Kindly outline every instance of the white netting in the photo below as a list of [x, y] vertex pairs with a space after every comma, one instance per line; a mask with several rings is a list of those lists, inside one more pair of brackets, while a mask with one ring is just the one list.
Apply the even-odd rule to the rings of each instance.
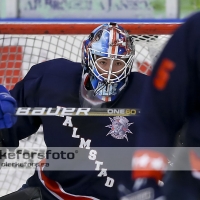
[[[0, 83], [3, 83], [9, 89], [27, 73], [31, 66], [38, 63], [48, 60], [56, 58], [65, 58], [76, 62], [80, 62], [81, 58], [81, 49], [82, 41], [87, 37], [84, 35], [67, 35], [59, 36], [53, 35], [49, 36], [45, 35], [36, 36], [8, 35], [0, 35], [0, 57], [1, 61], [0, 66]], [[136, 49], [136, 53], [135, 60], [133, 68], [134, 71], [141, 71], [142, 73], [149, 74], [151, 70], [152, 63], [169, 37], [169, 35], [152, 36], [146, 35], [141, 36], [137, 36], [135, 39]]]
[[[17, 81], [24, 77], [24, 76], [33, 65], [48, 60], [56, 58], [65, 58], [77, 62], [81, 62], [81, 49], [82, 41], [88, 36], [84, 35], [37, 35], [0, 35], [0, 84], [4, 84], [9, 89], [11, 89]], [[157, 36], [153, 35], [140, 35], [135, 37], [136, 52], [135, 61], [133, 67], [133, 71], [139, 71], [149, 75], [152, 69], [152, 64], [170, 36], [168, 35], [161, 35]], [[10, 168], [1, 169], [0, 174], [0, 196], [4, 195], [17, 190], [24, 184], [29, 176], [33, 173], [34, 169], [27, 170]], [[44, 140], [43, 142], [42, 126], [38, 132], [38, 133], [24, 140], [20, 141], [20, 147], [34, 147], [36, 152], [39, 148], [37, 147], [45, 147]]]

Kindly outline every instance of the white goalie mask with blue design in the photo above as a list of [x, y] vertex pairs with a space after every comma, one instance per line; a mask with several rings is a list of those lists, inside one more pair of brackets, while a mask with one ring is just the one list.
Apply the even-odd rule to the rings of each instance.
[[132, 38], [122, 27], [115, 23], [111, 23], [107, 24], [104, 24], [96, 28], [90, 35], [88, 39], [83, 42], [82, 55], [82, 61], [83, 71], [81, 87], [80, 94], [81, 99], [81, 103], [83, 107], [110, 107], [118, 98], [122, 92], [126, 87], [128, 83], [128, 77], [131, 71], [134, 59], [135, 50]]

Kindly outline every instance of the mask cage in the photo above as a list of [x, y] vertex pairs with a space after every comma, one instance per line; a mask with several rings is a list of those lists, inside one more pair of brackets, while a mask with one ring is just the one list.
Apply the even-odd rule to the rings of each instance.
[[[89, 68], [92, 73], [98, 80], [109, 83], [109, 84], [119, 82], [123, 79], [124, 79], [130, 74], [133, 64], [134, 60], [134, 56], [133, 54], [127, 55], [111, 54], [103, 52], [100, 52], [93, 49], [89, 48], [88, 58], [89, 64]], [[110, 65], [109, 71], [105, 70], [104, 69], [100, 67], [104, 73], [100, 73], [97, 68], [96, 65], [99, 58], [97, 59], [95, 59], [95, 55], [105, 55], [100, 58], [112, 59], [110, 60], [112, 61]], [[122, 61], [125, 64], [123, 68], [115, 72], [111, 72], [112, 67], [111, 69], [112, 64], [115, 59]], [[125, 63], [125, 61], [121, 59], [127, 58], [128, 59]], [[115, 74], [118, 72], [120, 72], [121, 71], [123, 72], [118, 75]], [[104, 77], [105, 74], [108, 74], [108, 77]], [[111, 75], [115, 76], [113, 77], [115, 78], [111, 78]]]

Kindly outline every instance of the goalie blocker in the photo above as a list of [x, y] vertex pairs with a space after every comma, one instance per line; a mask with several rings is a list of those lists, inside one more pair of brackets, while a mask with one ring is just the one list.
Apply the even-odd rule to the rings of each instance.
[[31, 187], [29, 188], [28, 188], [14, 192], [5, 196], [1, 197], [0, 200], [42, 200], [42, 196], [41, 193], [40, 188], [36, 187]]

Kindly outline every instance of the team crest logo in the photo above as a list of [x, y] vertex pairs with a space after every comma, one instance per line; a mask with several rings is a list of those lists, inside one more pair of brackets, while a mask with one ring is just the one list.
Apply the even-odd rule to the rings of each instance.
[[132, 124], [134, 123], [128, 123], [129, 121], [128, 119], [122, 116], [115, 116], [117, 117], [113, 117], [113, 119], [109, 117], [112, 123], [112, 124], [106, 126], [106, 127], [111, 128], [111, 129], [107, 135], [106, 136], [110, 135], [115, 138], [118, 139], [122, 139], [126, 138], [128, 142], [128, 138], [126, 133], [131, 133], [132, 135], [132, 132], [127, 128]]

